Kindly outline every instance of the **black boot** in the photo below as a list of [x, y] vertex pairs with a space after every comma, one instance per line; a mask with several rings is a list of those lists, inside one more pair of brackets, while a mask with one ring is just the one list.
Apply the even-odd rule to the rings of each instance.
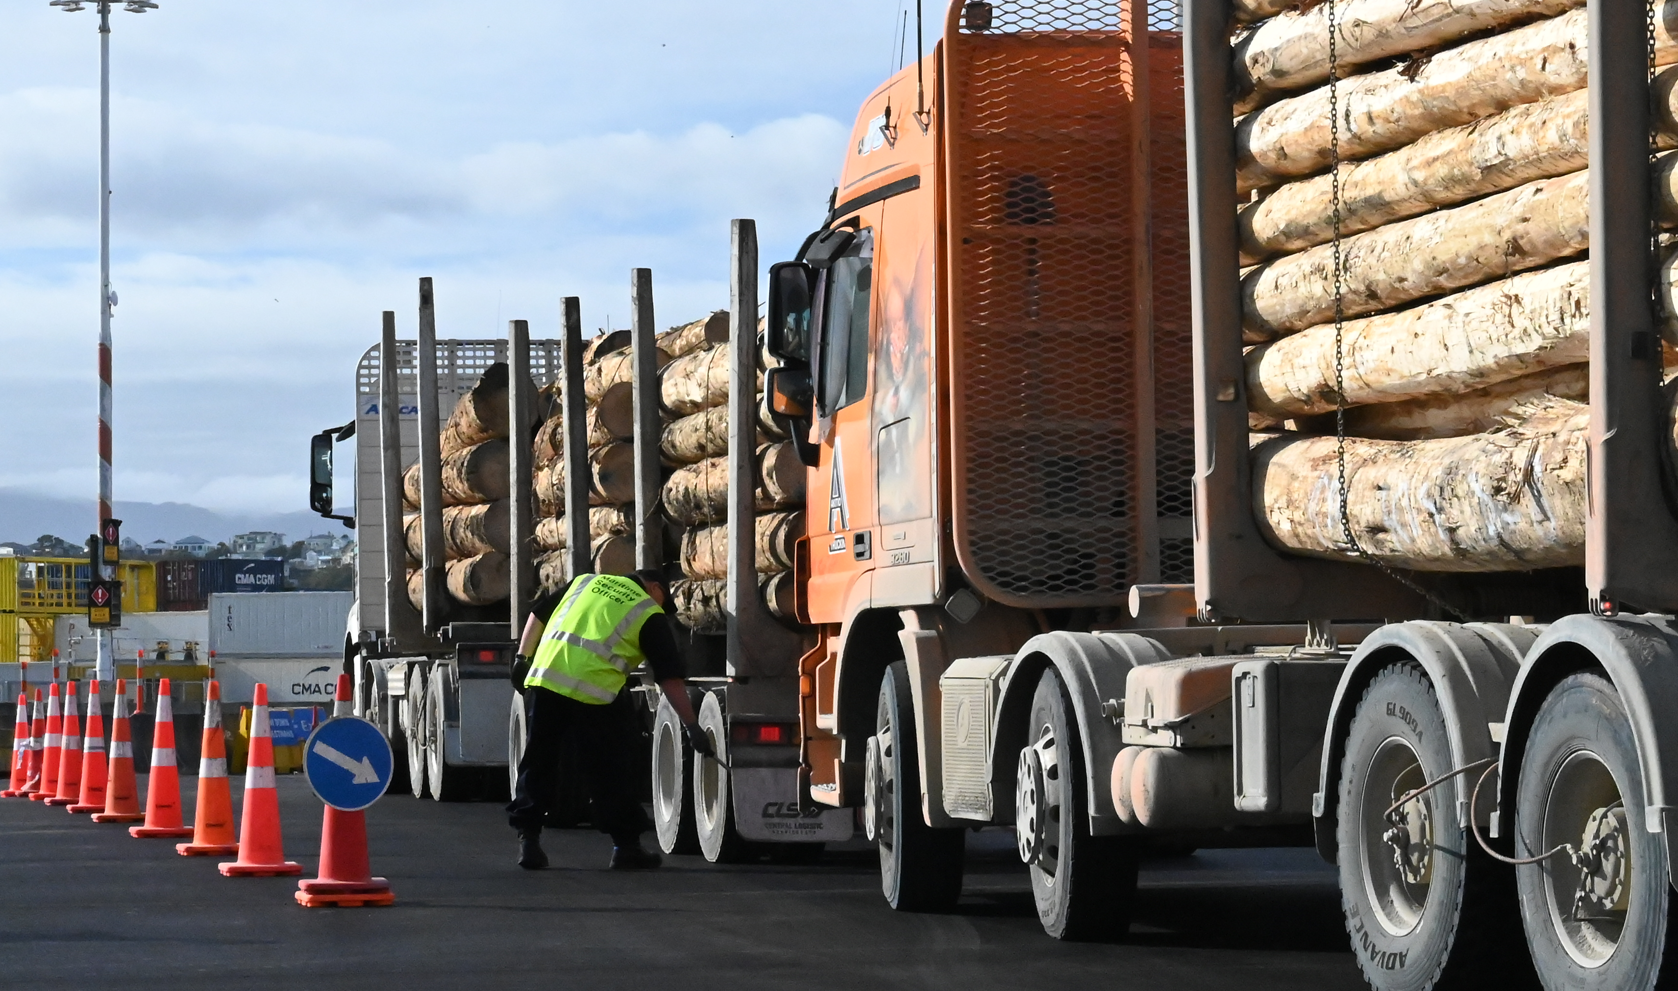
[[518, 861], [518, 865], [528, 870], [540, 870], [548, 867], [549, 861], [540, 844], [540, 831], [527, 831], [519, 834], [520, 842], [520, 855]]
[[658, 852], [644, 849], [637, 838], [618, 842], [615, 844], [609, 867], [613, 870], [646, 870], [659, 868], [663, 859]]

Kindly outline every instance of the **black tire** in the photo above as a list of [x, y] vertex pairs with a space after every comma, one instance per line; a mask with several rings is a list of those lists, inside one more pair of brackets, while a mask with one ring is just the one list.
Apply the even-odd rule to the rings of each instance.
[[701, 853], [711, 863], [738, 863], [754, 859], [758, 852], [753, 844], [739, 834], [734, 814], [727, 761], [727, 732], [720, 701], [716, 693], [707, 693], [699, 709], [698, 723], [709, 738], [719, 760], [699, 756], [693, 763], [693, 801], [697, 837]]
[[407, 678], [406, 693], [403, 701], [404, 725], [410, 792], [415, 798], [424, 799], [429, 793], [427, 768], [429, 763], [426, 747], [427, 735], [425, 725], [427, 708], [425, 704], [427, 687], [424, 669], [417, 665], [410, 665]]
[[915, 719], [906, 663], [901, 661], [890, 664], [883, 679], [877, 705], [876, 735], [870, 751], [874, 756], [868, 800], [880, 858], [882, 891], [892, 908], [902, 911], [948, 911], [956, 904], [962, 888], [965, 832], [962, 828], [934, 828], [927, 825], [922, 812]]
[[510, 792], [516, 792], [519, 765], [522, 761], [528, 738], [528, 731], [523, 696], [515, 692], [510, 708], [508, 730], [508, 778]]
[[1044, 931], [1054, 938], [1068, 940], [1116, 939], [1129, 929], [1137, 885], [1139, 842], [1127, 837], [1092, 837], [1089, 832], [1089, 809], [1082, 750], [1070, 698], [1056, 669], [1045, 669], [1034, 692], [1026, 735], [1028, 744], [1020, 754], [1020, 783], [1016, 793], [1016, 816], [1022, 857], [1027, 859], [1036, 908]]
[[665, 853], [675, 855], [693, 855], [701, 852], [689, 784], [692, 777], [693, 755], [678, 717], [667, 700], [661, 698], [655, 718], [652, 739], [651, 774], [653, 817], [660, 847]]
[[1349, 728], [1338, 786], [1337, 858], [1343, 909], [1353, 949], [1364, 978], [1375, 991], [1425, 991], [1485, 986], [1503, 988], [1528, 987], [1534, 983], [1515, 929], [1516, 908], [1512, 869], [1487, 857], [1459, 820], [1454, 782], [1432, 789], [1398, 811], [1400, 827], [1383, 817], [1386, 809], [1406, 792], [1455, 769], [1445, 720], [1430, 679], [1416, 664], [1396, 662], [1377, 673], [1362, 695]]
[[429, 681], [426, 697], [426, 733], [427, 775], [431, 797], [440, 802], [458, 802], [472, 800], [482, 789], [482, 780], [476, 769], [449, 765], [446, 756], [446, 711], [443, 693], [446, 689], [446, 677], [434, 676]]
[[[1641, 768], [1629, 719], [1615, 686], [1597, 672], [1581, 672], [1564, 679], [1547, 696], [1534, 719], [1519, 773], [1515, 817], [1516, 855], [1533, 857], [1563, 842], [1599, 855], [1591, 898], [1576, 906], [1584, 873], [1564, 854], [1515, 869], [1528, 947], [1545, 988], [1632, 991], [1669, 986], [1678, 975], [1665, 952], [1673, 945], [1674, 927], [1664, 836], [1646, 831]], [[1593, 812], [1604, 828], [1588, 847], [1585, 839]]]

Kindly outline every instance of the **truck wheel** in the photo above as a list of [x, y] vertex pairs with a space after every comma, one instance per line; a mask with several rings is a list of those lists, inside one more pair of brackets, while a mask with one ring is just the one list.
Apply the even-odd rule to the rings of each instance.
[[914, 713], [906, 663], [901, 661], [889, 665], [878, 696], [873, 774], [867, 776], [874, 786], [864, 791], [880, 857], [882, 891], [892, 908], [902, 911], [945, 911], [955, 906], [963, 883], [964, 829], [932, 828], [925, 823], [922, 807]]
[[1508, 921], [1516, 917], [1512, 870], [1484, 855], [1459, 819], [1454, 782], [1427, 791], [1388, 816], [1385, 811], [1406, 793], [1454, 769], [1445, 719], [1429, 677], [1413, 663], [1395, 663], [1378, 672], [1365, 690], [1352, 718], [1340, 772], [1337, 835], [1339, 880], [1347, 928], [1362, 974], [1374, 991], [1414, 991], [1475, 986], [1521, 986], [1523, 953]]
[[444, 694], [447, 678], [442, 676], [430, 677], [426, 697], [426, 734], [427, 776], [432, 797], [438, 802], [456, 802], [468, 800], [476, 790], [478, 783], [471, 769], [447, 765], [445, 740], [446, 728], [446, 712]]
[[687, 797], [693, 757], [678, 718], [667, 700], [660, 698], [653, 729], [651, 769], [654, 820], [660, 847], [667, 854], [692, 855], [700, 852], [693, 802]]
[[1518, 779], [1516, 810], [1516, 856], [1532, 857], [1566, 843], [1573, 848], [1540, 862], [1515, 868], [1528, 946], [1544, 986], [1555, 989], [1643, 989], [1666, 986], [1678, 970], [1665, 955], [1674, 935], [1665, 838], [1646, 830], [1641, 770], [1630, 723], [1616, 688], [1600, 674], [1585, 671], [1564, 679], [1546, 698], [1534, 720]]
[[1120, 937], [1128, 930], [1137, 882], [1138, 843], [1126, 837], [1092, 837], [1089, 832], [1083, 751], [1072, 714], [1071, 701], [1055, 668], [1044, 670], [1033, 695], [1027, 734], [1029, 745], [1020, 751], [1016, 800], [1016, 836], [1022, 860], [1028, 864], [1037, 911], [1044, 930], [1056, 939], [1079, 940]]
[[403, 721], [411, 795], [416, 798], [425, 798], [428, 793], [428, 781], [427, 768], [429, 762], [426, 750], [426, 681], [423, 669], [418, 665], [411, 665], [407, 680], [406, 693], [403, 702]]
[[515, 692], [511, 703], [508, 727], [508, 786], [510, 795], [516, 794], [519, 769], [526, 747], [528, 736], [523, 696]]
[[723, 761], [698, 756], [694, 761], [693, 790], [695, 821], [698, 844], [707, 861], [715, 863], [736, 863], [750, 859], [755, 852], [750, 842], [741, 837], [736, 827], [729, 784], [729, 773], [723, 762], [727, 760], [727, 734], [721, 706], [715, 693], [707, 693], [699, 709], [698, 724], [709, 738], [716, 753]]

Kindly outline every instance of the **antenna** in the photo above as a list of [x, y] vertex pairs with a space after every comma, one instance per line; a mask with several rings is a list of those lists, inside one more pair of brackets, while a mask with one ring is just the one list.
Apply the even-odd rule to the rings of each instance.
[[916, 0], [917, 46], [917, 108], [913, 115], [925, 135], [929, 128], [930, 114], [926, 108], [924, 96], [924, 60], [922, 14], [922, 0]]
[[908, 14], [907, 10], [902, 10], [902, 26], [898, 46], [898, 50], [897, 71], [901, 71], [906, 50], [906, 33]]

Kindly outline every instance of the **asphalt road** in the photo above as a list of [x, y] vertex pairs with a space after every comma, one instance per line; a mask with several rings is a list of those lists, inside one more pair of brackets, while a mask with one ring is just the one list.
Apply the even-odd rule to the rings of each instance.
[[[669, 858], [658, 873], [608, 873], [609, 839], [588, 831], [549, 831], [545, 842], [555, 868], [527, 873], [513, 863], [516, 843], [495, 804], [444, 805], [393, 794], [373, 807], [368, 819], [373, 870], [390, 878], [398, 901], [390, 908], [304, 909], [293, 903], [294, 879], [229, 879], [218, 875], [213, 858], [179, 858], [171, 841], [131, 839], [124, 829], [21, 800], [0, 799], [0, 985], [30, 989], [128, 987], [180, 989], [579, 988], [959, 988], [1243, 989], [1363, 988], [1342, 927], [1332, 873], [1308, 850], [1216, 851], [1146, 863], [1136, 925], [1122, 944], [1059, 944], [1043, 935], [1034, 914], [1028, 881], [1003, 832], [979, 834], [969, 855], [966, 892], [955, 915], [894, 914], [880, 898], [875, 853], [859, 841], [829, 852], [816, 866], [713, 866], [696, 857]], [[322, 807], [298, 775], [279, 780], [287, 853], [313, 875]]]

